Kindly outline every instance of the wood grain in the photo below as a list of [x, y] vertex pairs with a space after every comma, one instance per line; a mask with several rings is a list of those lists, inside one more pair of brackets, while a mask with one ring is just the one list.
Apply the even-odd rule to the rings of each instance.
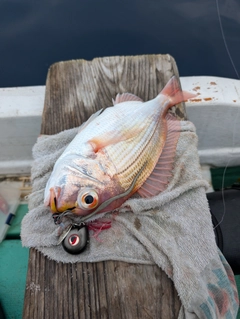
[[[50, 67], [47, 79], [46, 88], [45, 103], [41, 128], [42, 134], [55, 134], [65, 129], [78, 126], [92, 114], [101, 108], [112, 105], [112, 99], [119, 93], [129, 92], [137, 95], [145, 101], [156, 97], [170, 78], [174, 75], [178, 76], [176, 64], [173, 58], [168, 55], [142, 55], [144, 56], [122, 57], [113, 57], [97, 58], [90, 62], [85, 60], [70, 61], [57, 63]], [[184, 106], [181, 102], [176, 109], [176, 113], [179, 118], [187, 117]]]
[[[167, 278], [166, 274], [156, 266], [132, 264], [116, 261], [109, 261], [94, 263], [62, 264], [48, 259], [35, 249], [30, 249], [30, 253], [23, 315], [24, 319], [42, 318], [49, 319], [55, 318], [59, 319], [64, 318], [105, 319], [158, 318], [169, 319], [178, 317], [180, 302], [177, 293], [171, 280]], [[128, 92], [136, 94], [145, 101], [155, 97], [161, 90], [172, 75], [179, 76], [174, 59], [168, 55], [143, 55], [145, 56], [99, 58], [89, 62], [84, 60], [61, 62], [50, 67], [47, 79], [44, 110], [43, 112], [41, 134], [54, 134], [66, 129], [78, 126], [94, 112], [103, 107], [111, 105], [111, 100], [119, 93]], [[184, 105], [179, 104], [174, 111], [178, 117], [182, 118], [186, 115]]]
[[30, 249], [30, 255], [23, 318], [42, 318], [47, 319], [58, 318], [56, 319], [75, 318], [93, 319], [104, 318], [119, 318], [123, 319], [130, 318], [177, 318], [179, 310], [180, 304], [176, 291], [171, 281], [167, 278], [166, 274], [156, 266], [133, 264], [115, 261], [110, 261], [94, 263], [63, 264], [48, 260], [39, 252], [34, 249]]

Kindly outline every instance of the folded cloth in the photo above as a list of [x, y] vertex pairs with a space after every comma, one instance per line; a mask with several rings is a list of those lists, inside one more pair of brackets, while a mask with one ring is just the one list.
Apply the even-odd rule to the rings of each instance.
[[201, 175], [197, 150], [197, 139], [193, 124], [187, 121], [181, 121], [181, 131], [176, 152], [173, 175], [166, 190], [154, 197], [145, 199], [133, 197], [127, 200], [116, 212], [105, 214], [104, 218], [106, 217], [112, 220], [112, 227], [97, 234], [90, 230], [90, 242], [86, 250], [78, 255], [68, 254], [61, 245], [57, 245], [59, 237], [59, 226], [54, 224], [49, 208], [44, 207], [43, 202], [44, 189], [55, 162], [77, 133], [78, 128], [67, 130], [52, 136], [41, 136], [34, 147], [33, 152], [34, 161], [32, 171], [33, 191], [29, 199], [29, 212], [22, 221], [21, 236], [23, 246], [34, 247], [53, 260], [64, 262], [96, 262], [106, 260], [117, 260], [131, 263], [156, 264], [163, 269], [173, 281], [182, 303], [179, 319], [188, 318], [236, 318], [238, 306], [238, 296], [233, 274], [229, 266], [216, 245], [208, 204], [205, 193], [206, 184]]

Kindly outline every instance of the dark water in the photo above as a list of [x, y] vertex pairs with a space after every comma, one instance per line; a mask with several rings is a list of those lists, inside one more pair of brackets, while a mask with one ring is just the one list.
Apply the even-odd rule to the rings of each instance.
[[[129, 55], [163, 53], [169, 53], [175, 58], [181, 76], [208, 75], [237, 78], [225, 48], [218, 18], [216, 0], [171, 0], [34, 0], [0, 0], [0, 87], [35, 85], [44, 85], [49, 66], [53, 63], [64, 60], [83, 58], [90, 60], [96, 57], [119, 55]], [[222, 24], [228, 47], [237, 70], [240, 74], [240, 0], [218, 0]]]

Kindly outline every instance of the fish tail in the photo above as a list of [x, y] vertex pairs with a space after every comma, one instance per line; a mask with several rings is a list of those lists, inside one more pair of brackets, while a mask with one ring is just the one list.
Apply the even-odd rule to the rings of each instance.
[[190, 93], [191, 92], [182, 91], [180, 85], [179, 81], [177, 80], [176, 76], [173, 76], [168, 82], [161, 92], [161, 93], [159, 94], [164, 95], [168, 98], [168, 104], [167, 102], [165, 113], [169, 110], [168, 109], [175, 105], [184, 101], [186, 101], [191, 98], [196, 97], [196, 94]]

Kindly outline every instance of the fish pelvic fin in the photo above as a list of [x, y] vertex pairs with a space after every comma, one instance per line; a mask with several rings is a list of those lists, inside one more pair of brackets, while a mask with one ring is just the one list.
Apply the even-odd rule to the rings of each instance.
[[161, 154], [155, 167], [150, 175], [138, 191], [139, 195], [144, 198], [147, 198], [155, 196], [166, 189], [171, 178], [173, 174], [173, 167], [177, 144], [180, 135], [181, 127], [180, 121], [178, 121], [172, 114], [166, 114], [167, 126], [167, 135], [165, 144]]
[[196, 97], [196, 94], [184, 91], [181, 90], [180, 84], [176, 76], [173, 76], [168, 82], [161, 92], [160, 93], [161, 95], [165, 95], [168, 99], [169, 102], [167, 108], [168, 109], [173, 106], [184, 101], [186, 101], [189, 99]]

